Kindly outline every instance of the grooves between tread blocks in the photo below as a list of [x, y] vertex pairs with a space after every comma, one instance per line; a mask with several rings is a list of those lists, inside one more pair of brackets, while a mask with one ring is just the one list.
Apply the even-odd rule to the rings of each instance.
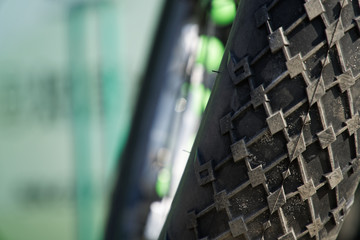
[[[246, 1], [251, 11], [253, 25], [246, 28], [261, 36], [266, 32], [268, 45], [255, 48], [248, 47], [245, 54], [238, 54], [244, 51], [237, 41], [243, 31], [238, 31], [230, 41], [230, 56], [227, 66], [228, 72], [221, 73], [218, 78], [219, 84], [226, 81], [232, 82], [220, 89], [225, 92], [234, 92], [232, 102], [239, 103], [230, 109], [231, 101], [212, 101], [210, 107], [220, 104], [223, 110], [217, 107], [217, 115], [221, 115], [217, 126], [206, 120], [202, 123], [206, 128], [216, 128], [221, 137], [208, 140], [200, 138], [194, 158], [185, 170], [183, 187], [178, 192], [162, 234], [169, 239], [180, 239], [184, 236], [191, 236], [195, 239], [277, 239], [281, 240], [302, 239], [335, 239], [352, 204], [355, 190], [359, 180], [360, 164], [358, 140], [360, 123], [359, 113], [360, 91], [357, 85], [360, 74], [355, 71], [360, 65], [360, 53], [352, 52], [347, 39], [351, 39], [352, 50], [360, 47], [359, 2], [354, 0], [272, 0], [253, 3]], [[209, 141], [215, 142], [222, 154], [222, 158], [216, 158], [207, 147]], [[250, 89], [249, 96], [240, 103], [236, 92], [247, 92], [241, 89]], [[193, 183], [197, 185], [198, 192], [193, 196], [184, 196]], [[185, 198], [191, 198], [182, 205], [178, 203]], [[178, 229], [189, 231], [182, 234]]]

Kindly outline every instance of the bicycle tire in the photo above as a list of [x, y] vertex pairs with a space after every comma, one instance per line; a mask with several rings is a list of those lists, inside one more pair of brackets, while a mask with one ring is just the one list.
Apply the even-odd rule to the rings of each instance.
[[359, 181], [360, 164], [359, 157], [359, 143], [360, 75], [360, 9], [358, 1], [344, 0], [241, 0], [239, 6], [216, 82], [198, 134], [166, 222], [159, 239], [335, 239], [354, 200], [354, 194]]

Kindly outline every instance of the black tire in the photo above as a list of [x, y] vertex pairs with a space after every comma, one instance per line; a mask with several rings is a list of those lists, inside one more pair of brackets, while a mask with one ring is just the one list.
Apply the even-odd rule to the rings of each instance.
[[335, 239], [354, 199], [354, 193], [358, 184], [360, 167], [359, 154], [359, 138], [360, 80], [360, 22], [360, 10], [358, 1], [343, 0], [286, 0], [241, 0], [216, 83], [194, 146], [170, 212], [159, 239], [289, 239]]

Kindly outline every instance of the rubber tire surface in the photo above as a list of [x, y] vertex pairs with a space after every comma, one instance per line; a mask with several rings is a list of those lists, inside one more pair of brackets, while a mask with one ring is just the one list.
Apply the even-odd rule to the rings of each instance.
[[344, 0], [275, 0], [271, 1], [257, 0], [241, 0], [216, 83], [213, 92], [176, 196], [160, 237], [164, 239], [335, 239], [352, 204], [359, 177], [359, 144], [360, 74], [360, 10], [358, 1]]

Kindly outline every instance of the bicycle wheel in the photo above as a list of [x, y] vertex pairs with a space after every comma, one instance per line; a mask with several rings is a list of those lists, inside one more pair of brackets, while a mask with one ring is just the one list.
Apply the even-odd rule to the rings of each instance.
[[335, 239], [352, 204], [359, 177], [359, 140], [360, 76], [360, 10], [358, 1], [342, 0], [271, 0], [242, 0], [240, 4], [214, 88], [181, 182], [159, 239]]

